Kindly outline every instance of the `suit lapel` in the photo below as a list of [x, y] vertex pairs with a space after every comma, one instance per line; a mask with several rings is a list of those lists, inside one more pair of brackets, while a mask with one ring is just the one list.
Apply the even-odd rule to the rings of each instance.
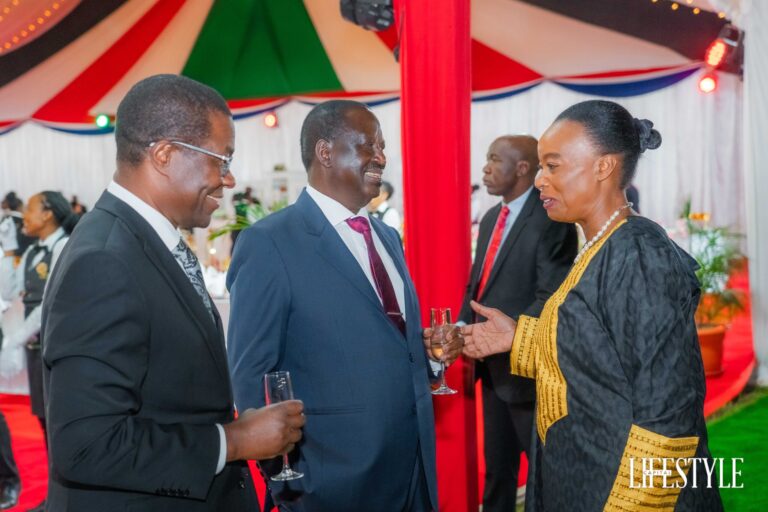
[[355, 289], [383, 313], [383, 309], [379, 299], [367, 278], [358, 263], [334, 228], [327, 220], [321, 210], [304, 190], [298, 199], [295, 206], [301, 211], [308, 232], [318, 238], [316, 248], [321, 257], [352, 285]]
[[[321, 257], [327, 262], [359, 292], [382, 317], [390, 328], [402, 339], [401, 334], [388, 318], [379, 298], [359, 264], [341, 238], [336, 230], [327, 220], [323, 213], [311, 197], [304, 190], [295, 204], [303, 216], [308, 233], [318, 237], [317, 250]], [[379, 236], [393, 260], [398, 267], [398, 271], [403, 274], [404, 268], [393, 254], [391, 243], [386, 242], [386, 237], [382, 237], [377, 229]]]
[[111, 212], [123, 220], [142, 244], [145, 253], [152, 264], [158, 269], [193, 321], [202, 334], [217, 367], [224, 377], [229, 378], [222, 332], [218, 318], [218, 313], [214, 310], [217, 321], [212, 321], [208, 311], [194, 287], [171, 253], [151, 226], [138, 213], [125, 203], [106, 191], [95, 206]]
[[498, 252], [486, 285], [483, 291], [484, 296], [490, 288], [505, 260], [511, 251], [528, 220], [539, 200], [539, 195], [538, 190], [534, 188], [530, 192], [507, 237]]

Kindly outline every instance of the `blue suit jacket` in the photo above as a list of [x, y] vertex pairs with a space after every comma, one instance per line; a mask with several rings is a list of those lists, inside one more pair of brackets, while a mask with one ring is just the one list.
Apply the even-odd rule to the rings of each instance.
[[397, 232], [374, 218], [370, 222], [398, 268], [405, 285], [407, 338], [390, 323], [376, 294], [356, 260], [315, 202], [304, 191], [295, 204], [255, 224], [240, 234], [228, 275], [228, 287], [231, 293], [231, 314], [228, 341], [236, 404], [239, 410], [264, 405], [263, 375], [270, 371], [287, 370], [291, 373], [295, 395], [304, 402], [307, 420], [302, 441], [291, 455], [295, 468], [305, 474], [304, 478], [285, 483], [269, 482], [276, 502], [293, 511], [390, 512], [403, 509], [418, 451], [421, 455], [433, 508], [437, 509], [434, 424], [427, 357], [421, 340], [421, 324], [417, 296], [407, 271]]

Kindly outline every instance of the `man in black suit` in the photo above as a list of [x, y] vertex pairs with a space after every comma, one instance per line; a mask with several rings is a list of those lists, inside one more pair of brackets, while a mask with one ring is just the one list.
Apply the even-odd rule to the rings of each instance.
[[235, 419], [221, 320], [204, 287], [198, 261], [176, 229], [207, 226], [226, 189], [236, 184], [228, 169], [235, 144], [231, 114], [223, 98], [211, 88], [189, 79], [173, 75], [157, 75], [137, 83], [121, 102], [116, 116], [117, 168], [114, 179], [91, 212], [80, 221], [51, 276], [44, 300], [42, 324], [51, 466], [48, 498], [50, 511], [224, 511], [259, 510], [246, 459], [264, 459], [289, 451], [300, 438], [304, 421], [301, 402], [291, 401], [243, 412]]
[[[538, 167], [537, 140], [529, 136], [503, 136], [494, 141], [488, 151], [483, 181], [490, 195], [502, 196], [502, 202], [489, 210], [481, 220], [475, 258], [459, 318], [465, 324], [479, 321], [468, 304], [472, 300], [497, 308], [516, 319], [521, 314], [538, 316], [545, 302], [561, 283], [570, 268], [577, 251], [577, 236], [573, 226], [550, 221], [533, 184]], [[515, 509], [520, 453], [530, 449], [535, 393], [535, 381], [509, 374], [509, 353], [492, 356], [476, 363], [476, 371], [482, 382], [486, 473], [483, 507], [484, 512], [510, 511]]]

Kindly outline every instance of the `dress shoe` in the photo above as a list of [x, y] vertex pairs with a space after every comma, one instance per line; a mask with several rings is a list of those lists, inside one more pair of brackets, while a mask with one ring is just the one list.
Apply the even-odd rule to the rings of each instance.
[[20, 492], [20, 483], [16, 482], [11, 483], [7, 481], [0, 489], [0, 510], [8, 509], [13, 507], [17, 504]]
[[27, 510], [27, 512], [45, 512], [46, 503], [46, 499], [39, 504], [35, 507]]

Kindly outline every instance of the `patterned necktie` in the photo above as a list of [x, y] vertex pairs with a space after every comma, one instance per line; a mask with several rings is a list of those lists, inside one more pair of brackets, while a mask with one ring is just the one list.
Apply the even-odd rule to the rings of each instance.
[[490, 244], [487, 250], [481, 277], [476, 296], [476, 298], [480, 298], [489, 278], [496, 257], [501, 244], [503, 233], [506, 225], [506, 221], [509, 214], [509, 209], [505, 204], [501, 210], [498, 217], [491, 240]]
[[370, 224], [367, 218], [357, 216], [346, 220], [347, 224], [355, 231], [363, 235], [368, 253], [370, 267], [379, 297], [381, 298], [385, 312], [390, 320], [401, 332], [405, 337], [406, 331], [406, 326], [398, 304], [394, 288], [379, 254], [376, 250], [372, 237]]
[[172, 250], [172, 254], [181, 265], [185, 273], [198, 294], [201, 298], [212, 319], [215, 324], [215, 318], [213, 312], [213, 307], [205, 286], [201, 269], [197, 258], [191, 250], [185, 243], [183, 239], [180, 239], [179, 244]]

